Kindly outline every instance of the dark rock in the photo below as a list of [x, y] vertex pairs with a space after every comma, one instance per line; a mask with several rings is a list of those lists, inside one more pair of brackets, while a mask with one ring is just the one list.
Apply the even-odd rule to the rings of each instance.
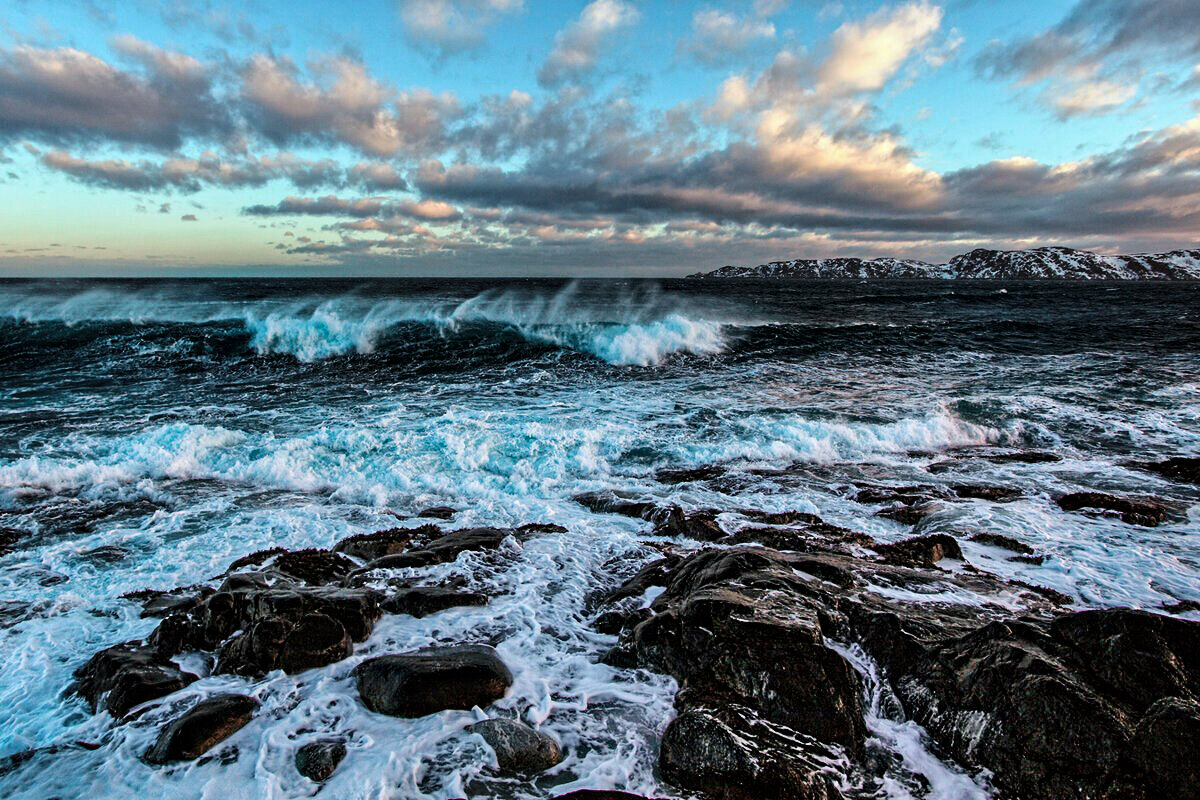
[[1006, 487], [972, 484], [957, 484], [951, 487], [953, 492], [960, 498], [969, 499], [979, 499], [993, 501], [1005, 501], [1018, 498], [1022, 496], [1021, 490]]
[[677, 506], [672, 506], [658, 512], [655, 517], [655, 535], [666, 537], [680, 537], [709, 542], [715, 541], [725, 536], [725, 532], [716, 521], [716, 513], [709, 511], [698, 511], [687, 513]]
[[744, 707], [727, 705], [718, 709], [699, 707], [684, 710], [669, 724], [662, 738], [659, 763], [665, 778], [673, 784], [717, 800], [833, 800], [842, 796], [828, 770], [835, 764], [849, 765], [836, 750], [810, 737], [781, 725], [766, 722]]
[[1200, 611], [1200, 601], [1192, 600], [1180, 600], [1170, 603], [1162, 604], [1161, 609], [1168, 613], [1175, 614]]
[[145, 754], [145, 760], [152, 764], [164, 764], [176, 761], [193, 760], [199, 757], [249, 723], [261, 703], [249, 696], [231, 693], [218, 695], [205, 699], [162, 729], [156, 741]]
[[536, 534], [559, 533], [564, 533], [569, 532], [567, 528], [563, 526], [551, 523], [527, 523], [518, 527], [516, 531], [521, 534]]
[[771, 525], [792, 525], [796, 524], [813, 525], [822, 525], [826, 524], [819, 516], [810, 513], [795, 511], [769, 512], [758, 510], [742, 510], [741, 515], [755, 522]]
[[1158, 462], [1144, 462], [1137, 465], [1143, 469], [1157, 474], [1163, 477], [1178, 481], [1200, 484], [1200, 457], [1175, 457]]
[[490, 528], [474, 528], [449, 532], [431, 541], [422, 548], [374, 559], [357, 571], [361, 573], [376, 569], [390, 569], [426, 566], [454, 561], [462, 552], [497, 549], [511, 531], [502, 529]]
[[624, 599], [644, 596], [647, 590], [653, 587], [665, 587], [670, 579], [670, 573], [679, 563], [681, 559], [677, 556], [668, 556], [649, 563], [616, 588], [602, 594], [599, 605], [604, 606], [613, 604]]
[[307, 549], [280, 554], [271, 564], [272, 570], [285, 576], [310, 585], [324, 585], [338, 581], [346, 577], [357, 566], [354, 562], [342, 555], [331, 551], [315, 549]]
[[141, 618], [162, 617], [172, 613], [188, 611], [196, 606], [206, 597], [215, 591], [209, 586], [193, 586], [166, 591], [162, 591], [146, 589], [122, 595], [122, 599], [134, 600], [142, 604]]
[[906, 525], [916, 525], [921, 522], [927, 517], [940, 510], [938, 503], [927, 502], [915, 505], [899, 504], [877, 511], [876, 516], [888, 518]]
[[347, 754], [347, 747], [342, 739], [328, 738], [306, 743], [295, 752], [294, 763], [299, 774], [317, 783], [323, 782], [329, 778]]
[[899, 565], [932, 566], [945, 558], [962, 559], [963, 555], [957, 542], [953, 537], [946, 534], [932, 534], [920, 536], [889, 544], [877, 544], [872, 547], [885, 562]]
[[19, 529], [8, 527], [0, 527], [0, 555], [6, 554], [12, 551], [17, 542], [29, 536], [25, 531]]
[[493, 648], [483, 645], [459, 645], [432, 648], [412, 653], [382, 656], [365, 661], [354, 669], [358, 690], [364, 705], [371, 711], [401, 717], [418, 717], [449, 709], [467, 710], [475, 706], [485, 706], [504, 696], [512, 682], [512, 676]]
[[80, 559], [94, 563], [107, 564], [114, 564], [125, 560], [130, 556], [130, 552], [124, 548], [114, 545], [106, 545], [81, 551], [76, 555]]
[[1056, 502], [1064, 511], [1078, 511], [1084, 509], [1096, 509], [1117, 512], [1125, 523], [1153, 527], [1166, 519], [1166, 507], [1159, 501], [1116, 496], [1095, 492], [1078, 492], [1068, 494], [1058, 498]]
[[554, 800], [654, 800], [656, 799], [617, 790], [604, 790], [582, 789], [554, 796]]
[[488, 604], [488, 596], [474, 592], [464, 592], [438, 587], [414, 587], [401, 590], [391, 595], [381, 603], [380, 608], [386, 613], [410, 615], [416, 617], [423, 617], [452, 607], [469, 606], [482, 606]]
[[718, 465], [709, 465], [696, 468], [680, 469], [661, 469], [656, 472], [654, 477], [657, 482], [667, 484], [679, 484], [693, 482], [704, 481], [720, 477], [727, 471], [725, 467]]
[[105, 707], [114, 718], [121, 718], [133, 707], [179, 690], [198, 679], [196, 675], [184, 671], [160, 656], [156, 649], [138, 642], [131, 642], [110, 647], [97, 653], [75, 672], [76, 683], [74, 689], [88, 701], [93, 711], [97, 711], [102, 697]]
[[276, 556], [287, 552], [286, 548], [280, 547], [272, 547], [274, 548], [263, 549], [239, 558], [232, 562], [226, 570], [226, 574], [232, 573], [250, 566], [259, 566]]
[[984, 532], [973, 533], [970, 537], [971, 541], [1031, 556], [1034, 552], [1033, 548], [1014, 538], [999, 534]]
[[1041, 566], [1046, 562], [1047, 558], [1045, 555], [1017, 555], [1009, 558], [1009, 560], [1018, 563], [1022, 563], [1037, 566]]
[[660, 512], [660, 506], [650, 501], [638, 500], [623, 496], [611, 491], [583, 493], [576, 495], [570, 499], [596, 513], [611, 513], [629, 517], [651, 520]]
[[393, 528], [372, 533], [354, 535], [340, 541], [334, 546], [333, 550], [366, 561], [370, 561], [387, 556], [403, 552], [415, 535], [422, 533], [434, 535], [440, 534], [440, 529], [429, 525], [416, 529]]
[[227, 641], [220, 649], [215, 672], [259, 676], [279, 668], [289, 674], [320, 667], [342, 660], [352, 654], [353, 648], [350, 636], [338, 621], [322, 613], [307, 613], [297, 619], [281, 617], [268, 617], [255, 622], [249, 629]]
[[469, 726], [466, 730], [480, 735], [495, 752], [499, 768], [502, 773], [528, 774], [541, 772], [561, 762], [563, 757], [559, 743], [554, 739], [516, 720], [501, 718], [482, 720]]
[[986, 460], [998, 463], [1020, 463], [1033, 464], [1062, 462], [1062, 457], [1053, 453], [1042, 451], [1029, 450], [1005, 453], [994, 453], [979, 456]]
[[458, 512], [454, 508], [446, 506], [433, 506], [421, 510], [415, 515], [419, 518], [433, 518], [443, 520], [450, 520]]
[[1196, 700], [1177, 697], [1164, 697], [1154, 702], [1139, 721], [1131, 737], [1128, 759], [1133, 765], [1133, 779], [1129, 783], [1151, 789], [1146, 794], [1148, 798], [1173, 798], [1177, 800], [1200, 800], [1200, 759], [1196, 758], [1200, 750], [1200, 704]]
[[859, 488], [852, 498], [858, 503], [871, 505], [897, 503], [907, 506], [914, 506], [928, 501], [935, 498], [942, 498], [946, 496], [945, 491], [939, 487], [928, 485], [911, 485], [907, 486], [870, 486]]
[[836, 742], [857, 753], [865, 735], [859, 675], [842, 656], [825, 645], [821, 624], [822, 608], [788, 600], [783, 590], [799, 582], [790, 566], [768, 551], [736, 549], [702, 552], [681, 563], [664, 593], [651, 606], [657, 613], [631, 630], [629, 645], [638, 664], [670, 674], [700, 698], [725, 698], [758, 710], [763, 717], [828, 742]]

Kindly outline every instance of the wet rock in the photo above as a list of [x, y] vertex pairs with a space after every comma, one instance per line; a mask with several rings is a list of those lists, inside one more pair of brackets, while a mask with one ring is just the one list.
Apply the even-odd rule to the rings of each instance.
[[415, 515], [419, 518], [433, 518], [443, 520], [450, 520], [458, 512], [454, 508], [446, 506], [434, 506], [422, 509]]
[[1066, 511], [1077, 511], [1087, 509], [1093, 509], [1117, 512], [1125, 523], [1149, 527], [1155, 527], [1166, 519], [1166, 507], [1158, 501], [1145, 499], [1122, 497], [1096, 492], [1076, 492], [1059, 497], [1056, 501], [1060, 508]]
[[476, 706], [485, 706], [504, 696], [512, 682], [512, 676], [493, 648], [483, 645], [459, 645], [432, 648], [412, 653], [381, 656], [363, 662], [354, 671], [358, 690], [364, 705], [371, 711], [401, 717], [418, 717], [449, 709], [467, 710]]
[[672, 485], [693, 482], [706, 481], [723, 476], [727, 471], [725, 467], [718, 465], [708, 465], [695, 468], [677, 469], [661, 469], [656, 472], [654, 478], [657, 482]]
[[1191, 612], [1200, 611], [1200, 601], [1192, 600], [1178, 600], [1170, 603], [1162, 604], [1161, 609], [1167, 613], [1176, 614]]
[[678, 537], [710, 542], [723, 538], [727, 534], [716, 521], [716, 512], [704, 511], [684, 512], [679, 506], [672, 506], [658, 512], [655, 517], [655, 535], [666, 537]]
[[1157, 462], [1143, 462], [1136, 465], [1141, 468], [1172, 480], [1200, 484], [1200, 457], [1175, 457]]
[[596, 513], [611, 513], [629, 517], [651, 520], [660, 512], [660, 507], [653, 502], [631, 498], [611, 491], [582, 493], [575, 495], [570, 499]]
[[0, 527], [0, 555], [4, 555], [12, 551], [17, 543], [28, 536], [26, 532], [19, 529], [8, 527]]
[[617, 790], [606, 790], [582, 789], [554, 796], [554, 800], [654, 800], [656, 799]]
[[474, 592], [465, 592], [439, 587], [414, 587], [401, 590], [391, 595], [380, 604], [380, 609], [386, 613], [405, 614], [415, 617], [423, 617], [449, 608], [465, 606], [482, 606], [488, 604], [488, 596]]
[[340, 581], [358, 566], [355, 563], [341, 554], [325, 550], [311, 549], [281, 553], [271, 564], [272, 571], [309, 585], [324, 585]]
[[597, 598], [600, 606], [607, 606], [629, 598], [642, 598], [647, 590], [653, 587], [665, 587], [669, 581], [671, 572], [681, 561], [680, 556], [668, 556], [648, 563], [637, 572], [614, 589], [601, 593]]
[[561, 533], [567, 533], [568, 529], [561, 525], [550, 523], [527, 523], [516, 528], [516, 532], [523, 535]]
[[372, 533], [354, 535], [340, 541], [334, 546], [333, 550], [365, 561], [370, 561], [387, 556], [403, 552], [415, 535], [423, 533], [437, 535], [441, 532], [435, 526], [429, 525], [416, 529], [393, 528]]
[[498, 548], [505, 538], [511, 534], [510, 530], [491, 528], [474, 528], [449, 532], [432, 540], [423, 547], [375, 559], [369, 562], [357, 572], [361, 573], [376, 569], [390, 569], [426, 566], [454, 561], [461, 553], [470, 551], [493, 550]]
[[930, 485], [910, 485], [906, 486], [871, 486], [859, 487], [852, 497], [858, 503], [870, 505], [897, 503], [907, 506], [912, 506], [924, 503], [935, 498], [943, 498], [947, 496], [945, 490], [939, 487]]
[[130, 556], [130, 552], [124, 548], [114, 545], [105, 545], [77, 552], [77, 557], [88, 562], [103, 564], [114, 564], [125, 560]]
[[261, 703], [249, 696], [231, 693], [218, 695], [205, 699], [162, 729], [156, 741], [145, 754], [145, 760], [152, 764], [159, 764], [196, 759], [249, 723]]
[[225, 574], [227, 575], [246, 568], [250, 566], [260, 566], [276, 556], [287, 552], [286, 548], [280, 547], [271, 548], [260, 550], [239, 558], [232, 562], [228, 567]]
[[295, 766], [299, 774], [317, 783], [323, 782], [331, 776], [346, 755], [347, 749], [344, 740], [333, 738], [328, 738], [307, 743], [297, 749], [294, 759]]
[[957, 484], [950, 487], [957, 497], [967, 499], [979, 499], [1000, 502], [1020, 498], [1022, 494], [1021, 490], [1005, 487], [975, 484]]
[[941, 506], [933, 501], [914, 505], [897, 504], [876, 512], [876, 516], [887, 518], [906, 525], [917, 525], [927, 517], [941, 510]]
[[933, 566], [943, 559], [948, 558], [962, 560], [963, 556], [960, 547], [954, 538], [946, 534], [932, 534], [911, 538], [891, 544], [877, 544], [872, 547], [886, 563], [917, 566]]
[[478, 722], [468, 726], [467, 730], [480, 735], [495, 752], [499, 768], [502, 773], [528, 774], [541, 772], [561, 762], [563, 758], [560, 745], [555, 739], [516, 720], [501, 718], [495, 718]]
[[1031, 555], [1035, 552], [1032, 547], [1014, 538], [999, 534], [984, 532], [973, 533], [970, 537], [971, 541], [1026, 555]]
[[1062, 457], [1056, 454], [1044, 451], [1028, 450], [1014, 452], [986, 454], [979, 457], [997, 463], [1023, 463], [1027, 464], [1056, 463], [1062, 461]]
[[801, 733], [761, 719], [749, 709], [733, 704], [717, 708], [696, 707], [684, 710], [669, 724], [662, 738], [659, 763], [665, 778], [673, 784], [718, 800], [832, 800], [843, 797], [835, 785], [835, 776], [829, 774], [832, 765], [849, 766], [844, 757], [835, 749]]
[[821, 626], [822, 608], [784, 593], [799, 582], [790, 566], [768, 551], [738, 549], [701, 552], [683, 562], [652, 607], [656, 613], [629, 632], [627, 645], [638, 664], [670, 674], [699, 698], [725, 698], [757, 710], [763, 717], [828, 742], [835, 742], [857, 752], [865, 735], [859, 676], [844, 658], [825, 644]]
[[193, 608], [214, 591], [210, 586], [192, 586], [166, 591], [148, 589], [122, 594], [122, 598], [142, 603], [141, 618], [163, 617], [173, 613], [186, 611]]
[[1128, 758], [1132, 765], [1130, 788], [1141, 786], [1150, 790], [1145, 792], [1145, 798], [1174, 798], [1178, 800], [1200, 800], [1200, 759], [1196, 758], [1200, 750], [1200, 704], [1194, 700], [1177, 697], [1164, 697], [1151, 705], [1138, 723], [1132, 734]]
[[342, 624], [327, 615], [319, 613], [307, 613], [297, 619], [281, 617], [268, 617], [254, 623], [249, 629], [227, 641], [219, 652], [215, 672], [259, 677], [278, 668], [289, 674], [327, 665], [348, 657], [353, 653], [352, 641]]
[[185, 687], [198, 679], [196, 675], [183, 671], [162, 657], [155, 648], [135, 641], [110, 647], [97, 653], [85, 664], [74, 672], [76, 682], [73, 688], [87, 700], [93, 711], [98, 710], [102, 697], [105, 709], [115, 718], [121, 718], [131, 709], [141, 704], [164, 696]]

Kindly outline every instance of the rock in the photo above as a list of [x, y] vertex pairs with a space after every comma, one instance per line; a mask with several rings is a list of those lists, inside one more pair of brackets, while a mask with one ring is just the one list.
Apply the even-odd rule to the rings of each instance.
[[127, 549], [114, 545], [105, 545], [81, 551], [76, 554], [78, 558], [94, 563], [105, 564], [114, 564], [123, 561], [129, 557], [130, 553]]
[[822, 608], [788, 599], [784, 591], [800, 582], [791, 567], [767, 550], [737, 549], [700, 552], [680, 564], [663, 594], [651, 605], [656, 613], [631, 630], [628, 645], [638, 665], [668, 673], [700, 698], [723, 698], [757, 710], [764, 718], [857, 753], [865, 736], [860, 676], [842, 656], [826, 646], [821, 626]]
[[654, 535], [666, 537], [678, 537], [710, 542], [723, 538], [727, 534], [716, 521], [716, 513], [711, 511], [698, 511], [687, 513], [677, 506], [672, 506], [656, 514]]
[[324, 585], [340, 581], [358, 566], [354, 562], [342, 555], [331, 551], [316, 549], [308, 549], [284, 553], [276, 557], [270, 566], [272, 570], [285, 576], [309, 585]]
[[916, 525], [921, 522], [927, 517], [942, 509], [940, 505], [934, 502], [927, 502], [914, 505], [899, 504], [877, 511], [876, 516], [884, 517], [906, 525]]
[[661, 510], [659, 506], [653, 502], [633, 499], [610, 491], [584, 493], [575, 495], [570, 499], [596, 513], [610, 513], [648, 520], [652, 520]]
[[924, 503], [935, 498], [946, 498], [945, 491], [939, 487], [928, 485], [910, 485], [908, 486], [870, 486], [858, 488], [853, 497], [855, 502], [871, 505], [897, 503], [907, 506], [912, 506]]
[[835, 776], [828, 774], [832, 766], [840, 764], [845, 772], [850, 767], [845, 758], [833, 748], [803, 734], [758, 718], [751, 710], [733, 704], [718, 709], [698, 707], [684, 710], [669, 724], [662, 738], [659, 763], [665, 778], [673, 784], [717, 800], [832, 800], [843, 797], [836, 787]]
[[327, 738], [307, 743], [296, 750], [294, 761], [297, 771], [303, 776], [317, 783], [323, 782], [329, 778], [346, 755], [347, 749], [343, 739]]
[[387, 556], [403, 552], [415, 535], [423, 534], [432, 535], [439, 535], [441, 530], [434, 526], [428, 525], [415, 529], [394, 528], [372, 533], [354, 535], [340, 541], [334, 546], [333, 550], [365, 561], [370, 561]]
[[478, 722], [468, 726], [467, 730], [480, 735], [495, 752], [500, 771], [504, 773], [528, 774], [541, 772], [561, 762], [563, 757], [559, 743], [554, 739], [516, 720], [501, 718], [495, 718]]
[[548, 523], [527, 523], [520, 526], [516, 529], [517, 533], [525, 535], [534, 534], [563, 533], [569, 532], [567, 528], [558, 524]]
[[1115, 496], [1097, 492], [1076, 492], [1059, 497], [1056, 502], [1064, 511], [1078, 511], [1084, 509], [1097, 509], [1118, 512], [1124, 522], [1153, 528], [1166, 519], [1166, 507], [1159, 501]]
[[358, 690], [364, 705], [371, 711], [401, 717], [418, 717], [449, 709], [467, 710], [477, 706], [483, 707], [504, 696], [512, 682], [512, 676], [493, 648], [483, 645], [460, 645], [445, 647], [436, 647], [412, 653], [382, 656], [366, 660], [354, 670]]
[[606, 790], [582, 789], [554, 796], [553, 800], [654, 800], [656, 799], [617, 790]]
[[999, 534], [984, 532], [973, 533], [969, 538], [972, 541], [1026, 555], [1031, 555], [1035, 552], [1033, 548], [1014, 538]]
[[419, 518], [434, 518], [444, 520], [450, 520], [458, 512], [454, 508], [446, 506], [434, 506], [422, 509], [415, 515]]
[[1200, 750], [1200, 704], [1196, 700], [1177, 697], [1164, 697], [1151, 705], [1136, 726], [1130, 741], [1129, 760], [1134, 768], [1130, 784], [1151, 789], [1146, 795], [1150, 798], [1173, 798], [1177, 800], [1200, 800], [1200, 761], [1196, 758]]
[[123, 594], [122, 598], [142, 603], [141, 618], [163, 617], [176, 612], [184, 612], [193, 608], [214, 591], [210, 586], [194, 586], [165, 591], [147, 589]]
[[496, 549], [511, 532], [503, 529], [489, 528], [474, 528], [449, 532], [431, 541], [425, 547], [374, 559], [356, 572], [361, 573], [377, 569], [390, 569], [426, 566], [454, 561], [462, 552]]
[[294, 620], [284, 617], [267, 617], [256, 622], [247, 630], [226, 641], [219, 651], [215, 672], [259, 677], [278, 668], [289, 674], [327, 665], [348, 657], [353, 653], [352, 641], [342, 624], [327, 615], [319, 613], [307, 613]]
[[957, 542], [953, 537], [946, 534], [931, 534], [911, 538], [891, 544], [877, 544], [872, 547], [886, 563], [902, 565], [931, 566], [945, 558], [963, 560], [963, 555]]
[[704, 481], [720, 477], [726, 473], [726, 468], [719, 465], [708, 465], [695, 468], [675, 469], [660, 469], [655, 473], [654, 478], [657, 482], [667, 484], [677, 484]]
[[1182, 482], [1189, 482], [1195, 484], [1200, 484], [1200, 457], [1174, 457], [1158, 462], [1144, 462], [1137, 464], [1140, 468], [1157, 474], [1163, 477]]
[[1056, 463], [1062, 461], [1062, 457], [1056, 454], [1044, 451], [1027, 450], [1014, 452], [986, 454], [979, 456], [986, 460], [998, 463], [1023, 463], [1027, 464]]
[[231, 693], [218, 695], [205, 699], [162, 729], [156, 741], [145, 754], [145, 760], [152, 764], [164, 764], [176, 761], [193, 760], [199, 757], [249, 723], [261, 703], [249, 696]]
[[381, 603], [380, 608], [386, 613], [410, 615], [414, 617], [423, 617], [452, 607], [469, 606], [482, 606], [488, 604], [488, 596], [474, 592], [464, 592], [438, 587], [414, 587], [401, 590], [390, 596]]
[[225, 574], [227, 575], [250, 566], [259, 566], [276, 556], [287, 552], [286, 548], [280, 547], [272, 547], [274, 548], [263, 549], [239, 558], [232, 562], [228, 567]]
[[24, 531], [16, 528], [6, 527], [0, 527], [0, 555], [6, 554], [12, 551], [17, 542], [27, 537], [28, 534]]
[[104, 698], [104, 707], [115, 718], [121, 718], [133, 707], [182, 689], [199, 678], [195, 675], [184, 671], [162, 657], [156, 649], [138, 642], [130, 642], [110, 647], [97, 653], [75, 672], [76, 683], [73, 688], [87, 700], [93, 711], [98, 710], [101, 699]]
[[950, 488], [959, 498], [970, 499], [979, 499], [993, 501], [1005, 501], [1018, 498], [1022, 496], [1021, 490], [1006, 487], [972, 484], [956, 484]]

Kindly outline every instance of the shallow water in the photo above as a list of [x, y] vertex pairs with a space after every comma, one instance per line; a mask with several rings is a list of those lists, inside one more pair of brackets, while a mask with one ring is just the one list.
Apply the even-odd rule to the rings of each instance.
[[[0, 756], [82, 740], [102, 745], [42, 755], [0, 779], [3, 796], [294, 797], [317, 791], [290, 766], [296, 744], [335, 731], [350, 737], [350, 753], [324, 792], [335, 797], [457, 797], [485, 783], [492, 796], [546, 797], [574, 788], [611, 787], [675, 797], [655, 774], [656, 739], [671, 715], [671, 680], [595, 663], [614, 640], [587, 627], [584, 598], [655, 555], [644, 522], [590, 513], [568, 499], [582, 490], [627, 489], [691, 507], [797, 509], [890, 541], [912, 531], [846, 498], [852, 482], [985, 483], [1022, 489], [1019, 501], [955, 503], [925, 522], [926, 530], [1011, 534], [1048, 557], [1044, 565], [1018, 564], [996, 549], [965, 541], [966, 558], [979, 567], [1067, 593], [1082, 607], [1200, 601], [1200, 492], [1137, 470], [1130, 462], [1200, 452], [1200, 284], [923, 283], [439, 282], [10, 282], [0, 285], [0, 523], [31, 535], [0, 563], [0, 639], [7, 653], [0, 677]], [[119, 727], [64, 692], [73, 670], [100, 647], [145, 635], [154, 627], [121, 593], [208, 581], [237, 556], [269, 546], [329, 546], [348, 534], [396, 525], [396, 518], [432, 504], [460, 508], [453, 527], [555, 522], [569, 528], [412, 575], [457, 575], [494, 598], [488, 607], [451, 610], [421, 620], [388, 616], [349, 661], [293, 676], [205, 678], [135, 723]], [[563, 740], [569, 758], [534, 783], [495, 783], [482, 742], [461, 732], [472, 713], [449, 712], [417, 720], [383, 719], [360, 708], [348, 671], [368, 655], [461, 640], [494, 642], [517, 679], [499, 712], [520, 715]], [[265, 708], [235, 739], [237, 760], [155, 770], [137, 760], [163, 721], [194, 697], [232, 687], [255, 693]], [[977, 797], [983, 785], [924, 750], [921, 735], [876, 711], [871, 731], [925, 781], [894, 777], [877, 796]], [[1057, 509], [1051, 496], [1079, 488], [1161, 495], [1175, 504], [1170, 523], [1151, 529]], [[656, 469], [714, 464], [731, 467], [718, 481], [667, 486], [652, 479]], [[1064, 457], [1055, 464], [998, 463], [971, 456], [987, 447], [1048, 449]]]

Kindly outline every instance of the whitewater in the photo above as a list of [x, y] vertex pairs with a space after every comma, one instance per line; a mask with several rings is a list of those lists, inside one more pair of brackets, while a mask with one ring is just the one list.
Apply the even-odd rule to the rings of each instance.
[[[1175, 515], [1159, 528], [1135, 528], [1107, 515], [1063, 515], [1051, 498], [1083, 487], [1157, 496], [1169, 486], [1134, 463], [1200, 452], [1200, 286], [1109, 284], [897, 282], [891, 283], [415, 281], [343, 281], [10, 281], [0, 286], [0, 527], [21, 532], [20, 545], [0, 555], [0, 708], [0, 797], [325, 797], [457, 798], [486, 785], [489, 797], [547, 798], [578, 788], [615, 788], [656, 797], [681, 798], [656, 771], [657, 746], [678, 688], [669, 677], [600, 661], [617, 640], [590, 625], [589, 598], [682, 541], [655, 535], [643, 520], [591, 512], [571, 497], [610, 490], [693, 509], [799, 510], [888, 542], [913, 531], [854, 502], [849, 488], [866, 482], [1003, 484], [1022, 491], [1012, 503], [958, 502], [921, 522], [923, 532], [987, 532], [1020, 538], [1046, 557], [1042, 563], [1014, 561], [996, 548], [963, 539], [964, 556], [979, 569], [1064, 593], [1076, 608], [1200, 603], [1200, 492], [1170, 488]], [[156, 626], [124, 593], [209, 583], [239, 556], [269, 547], [326, 548], [355, 533], [424, 524], [414, 515], [433, 505], [454, 508], [451, 528], [552, 523], [566, 528], [401, 575], [486, 593], [491, 602], [423, 617], [386, 616], [350, 659], [323, 668], [253, 679], [216, 674], [198, 653], [184, 665], [202, 679], [119, 727], [67, 691], [74, 670], [101, 647], [145, 636]], [[514, 673], [513, 688], [491, 709], [536, 725], [562, 742], [565, 760], [534, 779], [496, 779], [483, 741], [463, 730], [483, 712], [448, 711], [412, 720], [373, 715], [358, 703], [350, 670], [367, 657], [431, 644], [491, 642]], [[916, 724], [889, 718], [874, 664], [859, 649], [838, 644], [868, 685], [868, 730], [899, 758], [893, 773], [850, 797], [963, 799], [990, 797], [987, 779], [940, 757]], [[156, 768], [139, 760], [162, 723], [192, 700], [226, 691], [250, 692], [264, 707], [234, 739], [236, 757]], [[350, 753], [324, 789], [297, 774], [290, 760], [297, 744], [333, 732], [346, 738]], [[723, 466], [721, 480], [675, 483], [655, 479], [660, 470]], [[1028, 450], [1055, 453], [1060, 460], [1032, 463], [983, 457]]]

